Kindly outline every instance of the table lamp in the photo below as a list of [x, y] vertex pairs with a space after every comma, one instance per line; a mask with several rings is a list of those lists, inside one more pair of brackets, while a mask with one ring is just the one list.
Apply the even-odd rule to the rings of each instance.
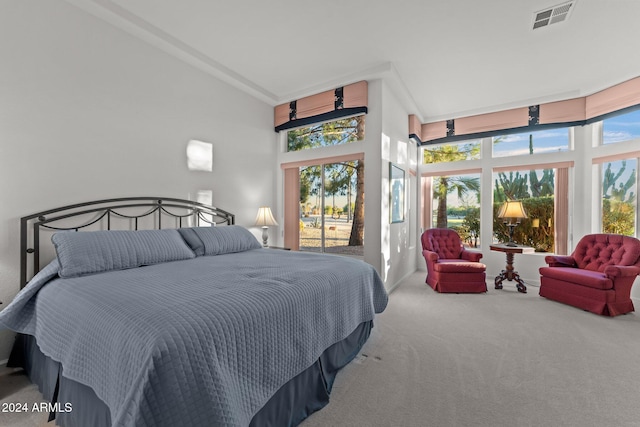
[[[509, 241], [506, 246], [514, 247], [518, 245], [513, 240], [514, 228], [520, 223], [522, 218], [527, 218], [527, 215], [524, 209], [521, 201], [511, 200], [507, 200], [501, 207], [498, 213], [498, 218], [503, 218], [505, 223], [509, 229]], [[515, 222], [512, 220], [515, 219]]]
[[268, 248], [268, 226], [276, 226], [278, 225], [273, 216], [270, 207], [264, 206], [260, 207], [257, 215], [255, 225], [257, 226], [261, 226], [263, 231], [262, 232], [263, 246]]

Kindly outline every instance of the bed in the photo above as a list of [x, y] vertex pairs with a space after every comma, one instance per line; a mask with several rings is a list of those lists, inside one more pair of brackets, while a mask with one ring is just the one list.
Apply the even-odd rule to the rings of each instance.
[[[148, 197], [102, 200], [58, 208], [21, 218], [21, 276], [26, 286], [0, 314], [0, 326], [19, 332], [8, 364], [23, 367], [51, 405], [51, 416], [60, 426], [294, 426], [327, 404], [336, 373], [355, 357], [369, 336], [375, 314], [384, 311], [388, 298], [377, 272], [365, 262], [345, 257], [263, 248], [250, 231], [234, 224], [235, 216], [217, 208], [185, 200]], [[51, 234], [54, 257], [47, 262], [44, 233]]]

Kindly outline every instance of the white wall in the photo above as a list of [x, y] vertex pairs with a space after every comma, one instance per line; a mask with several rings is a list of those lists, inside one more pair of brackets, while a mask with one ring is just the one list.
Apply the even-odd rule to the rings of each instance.
[[[383, 277], [389, 288], [393, 288], [405, 278], [416, 270], [417, 225], [418, 221], [417, 194], [417, 160], [418, 150], [415, 142], [408, 139], [408, 119], [409, 113], [404, 107], [397, 94], [383, 81], [382, 92], [381, 174], [382, 178], [380, 191], [381, 197], [381, 212], [380, 216], [381, 238], [382, 271]], [[390, 223], [389, 162], [405, 171], [405, 218], [404, 222]]]
[[[260, 205], [274, 203], [276, 137], [273, 128], [273, 108], [60, 0], [17, 1], [4, 2], [0, 16], [0, 223], [0, 299], [5, 307], [18, 291], [19, 255], [19, 217], [62, 205], [104, 198], [132, 196], [161, 196], [193, 199], [199, 190], [212, 191], [214, 205], [237, 214], [237, 224], [251, 226]], [[213, 172], [194, 172], [187, 170], [186, 145], [193, 138], [213, 144]], [[0, 360], [7, 359], [13, 335], [3, 330], [0, 334]]]
[[365, 260], [375, 267], [388, 289], [392, 286], [385, 274], [385, 262], [382, 252], [382, 246], [386, 235], [381, 226], [381, 219], [384, 213], [383, 208], [381, 185], [384, 175], [381, 167], [382, 157], [381, 142], [383, 119], [383, 89], [381, 80], [368, 81], [368, 111], [365, 132], [366, 138], [364, 150], [365, 154], [365, 243], [364, 252]]

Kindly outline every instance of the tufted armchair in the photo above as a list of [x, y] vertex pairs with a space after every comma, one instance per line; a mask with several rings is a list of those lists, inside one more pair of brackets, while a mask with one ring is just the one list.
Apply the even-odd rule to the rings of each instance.
[[459, 236], [454, 230], [433, 228], [425, 231], [421, 237], [423, 253], [427, 266], [427, 277], [426, 281], [435, 291], [446, 293], [460, 293], [487, 292], [485, 277], [485, 265], [479, 262], [482, 257], [482, 253], [465, 250]]
[[547, 256], [545, 260], [549, 266], [540, 268], [541, 279], [540, 296], [587, 310], [597, 314], [612, 316], [635, 311], [630, 295], [631, 289], [636, 276], [640, 275], [640, 241], [632, 237], [613, 234], [592, 234], [582, 237], [571, 256]]

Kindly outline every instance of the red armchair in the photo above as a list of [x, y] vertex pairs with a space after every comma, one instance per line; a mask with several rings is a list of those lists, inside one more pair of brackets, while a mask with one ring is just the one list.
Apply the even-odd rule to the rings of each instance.
[[433, 228], [425, 231], [421, 237], [423, 253], [427, 266], [427, 277], [426, 281], [434, 290], [444, 293], [478, 293], [487, 291], [485, 270], [486, 266], [478, 261], [482, 258], [482, 253], [465, 250], [458, 235], [454, 230]]
[[574, 306], [597, 314], [614, 316], [634, 311], [633, 303], [630, 297], [631, 288], [635, 279], [640, 273], [640, 241], [632, 237], [613, 234], [592, 234], [582, 237], [571, 256], [547, 256], [545, 260], [549, 266], [540, 268], [541, 280], [539, 295], [546, 298]]

